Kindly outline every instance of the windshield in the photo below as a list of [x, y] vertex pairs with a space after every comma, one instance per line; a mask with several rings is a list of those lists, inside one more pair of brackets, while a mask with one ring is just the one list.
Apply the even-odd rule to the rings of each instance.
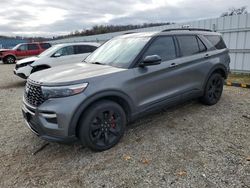
[[58, 49], [58, 46], [53, 46], [49, 48], [43, 52], [39, 55], [37, 56], [40, 57], [44, 57], [48, 56], [56, 50]]
[[18, 48], [21, 44], [19, 44], [17, 45], [11, 49], [16, 50], [18, 49]]
[[117, 67], [125, 68], [129, 68], [128, 67], [139, 53], [149, 40], [151, 38], [147, 37], [133, 37], [129, 38], [116, 38], [109, 41], [104, 44], [95, 51], [85, 59], [85, 62], [90, 63], [102, 64], [109, 65]]

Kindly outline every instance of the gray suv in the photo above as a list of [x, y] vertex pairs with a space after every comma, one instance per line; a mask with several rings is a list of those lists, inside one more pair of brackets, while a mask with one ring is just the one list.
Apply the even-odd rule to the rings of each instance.
[[148, 33], [138, 33], [126, 34], [109, 40], [86, 58], [84, 62], [53, 68], [32, 74], [26, 83], [22, 109], [25, 120], [30, 129], [41, 138], [52, 141], [66, 142], [80, 140], [82, 144], [96, 151], [106, 150], [117, 144], [124, 134], [126, 124], [139, 117], [160, 108], [165, 108], [190, 99], [199, 98], [205, 105], [215, 105], [219, 100], [223, 90], [223, 84], [228, 75], [230, 59], [227, 48], [220, 34], [208, 30], [194, 29], [173, 29], [160, 32]]

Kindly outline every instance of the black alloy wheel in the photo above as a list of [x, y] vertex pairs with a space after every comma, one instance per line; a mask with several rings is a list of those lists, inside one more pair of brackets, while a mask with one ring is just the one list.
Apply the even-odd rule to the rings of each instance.
[[203, 103], [209, 105], [213, 105], [217, 103], [220, 100], [223, 89], [224, 80], [222, 76], [220, 74], [216, 73], [214, 73], [209, 79], [206, 86], [205, 91], [205, 93], [201, 100], [202, 100]]
[[116, 140], [120, 133], [121, 127], [121, 118], [119, 114], [111, 110], [106, 110], [108, 111], [101, 111], [93, 120], [90, 126], [90, 137], [92, 142], [101, 147], [109, 145], [109, 144], [114, 142]]
[[80, 126], [80, 131], [79, 136], [83, 144], [93, 150], [97, 151], [101, 151], [106, 150], [112, 147], [117, 144], [123, 135], [125, 130], [126, 118], [124, 111], [121, 106], [112, 101], [104, 100], [96, 103], [89, 108], [86, 113], [82, 116], [82, 120], [80, 122], [81, 128]]
[[10, 64], [14, 64], [15, 62], [15, 57], [11, 56], [8, 56], [7, 58], [6, 56], [5, 63]]

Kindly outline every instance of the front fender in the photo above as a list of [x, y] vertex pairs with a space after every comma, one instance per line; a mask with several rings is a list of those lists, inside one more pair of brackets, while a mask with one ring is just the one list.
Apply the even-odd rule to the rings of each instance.
[[14, 59], [17, 59], [16, 55], [12, 53], [9, 53], [5, 52], [4, 54], [3, 52], [2, 59], [3, 59], [8, 56], [12, 56], [16, 58]]
[[131, 116], [134, 113], [135, 109], [134, 103], [132, 101], [130, 97], [126, 94], [120, 91], [113, 90], [111, 91], [103, 91], [88, 97], [88, 98], [80, 103], [78, 107], [74, 113], [74, 115], [71, 120], [70, 122], [69, 131], [69, 135], [75, 135], [76, 128], [79, 120], [82, 114], [90, 105], [99, 100], [104, 99], [108, 97], [118, 97], [126, 102], [130, 109], [129, 108]]

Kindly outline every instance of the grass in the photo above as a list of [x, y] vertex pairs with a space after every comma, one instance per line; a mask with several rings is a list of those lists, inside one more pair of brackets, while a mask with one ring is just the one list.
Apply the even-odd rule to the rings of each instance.
[[250, 74], [238, 74], [232, 73], [230, 74], [229, 75], [227, 81], [232, 82], [234, 82], [246, 84], [250, 84]]

